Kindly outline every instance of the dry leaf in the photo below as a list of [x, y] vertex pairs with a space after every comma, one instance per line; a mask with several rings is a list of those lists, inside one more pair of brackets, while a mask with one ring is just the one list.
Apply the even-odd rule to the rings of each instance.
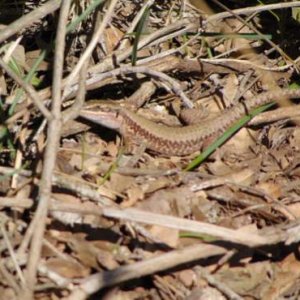
[[277, 199], [281, 197], [282, 195], [282, 187], [274, 182], [261, 182], [257, 184], [256, 187], [257, 188], [263, 191], [264, 191], [265, 194], [275, 199]]
[[191, 202], [194, 196], [194, 195], [189, 188], [177, 188], [171, 189], [160, 190], [151, 195], [151, 196], [142, 202], [137, 204], [136, 207], [144, 210], [161, 214], [173, 215], [176, 216], [183, 217], [191, 213]]
[[298, 202], [296, 203], [294, 203], [287, 205], [287, 208], [297, 220], [298, 219], [300, 218], [300, 203]]
[[112, 251], [110, 252], [103, 250], [102, 250], [98, 248], [97, 251], [97, 258], [100, 265], [104, 267], [104, 268], [108, 270], [112, 270], [118, 268], [119, 266], [119, 265], [116, 260], [112, 254]]
[[232, 101], [235, 97], [238, 91], [239, 83], [239, 81], [236, 75], [237, 74], [231, 73], [225, 78], [225, 82], [226, 81], [222, 91], [223, 91], [224, 100], [225, 100], [226, 107], [230, 106], [233, 104]]
[[119, 194], [125, 193], [125, 191], [132, 187], [136, 185], [134, 177], [122, 175], [117, 173], [112, 173], [110, 177], [109, 187], [116, 193], [121, 193]]
[[[300, 264], [299, 259], [295, 257], [294, 252], [288, 256], [281, 262], [279, 262], [278, 266], [274, 266], [271, 279], [270, 284], [267, 291], [263, 294], [261, 299], [288, 299], [291, 294], [292, 296], [294, 289], [298, 295], [299, 290], [299, 286]], [[282, 296], [286, 293], [289, 296], [287, 297]]]
[[179, 231], [175, 229], [153, 225], [149, 230], [150, 233], [155, 237], [156, 237], [161, 241], [167, 245], [173, 248], [175, 248], [178, 246], [179, 240]]
[[110, 27], [106, 28], [104, 32], [104, 37], [106, 49], [107, 54], [111, 54], [122, 38], [123, 38], [124, 34], [122, 31], [121, 31], [116, 27], [111, 24], [110, 23]]
[[129, 188], [127, 192], [128, 199], [127, 200], [122, 202], [121, 207], [124, 208], [130, 207], [135, 205], [136, 204], [138, 200], [140, 200], [144, 199], [144, 197], [145, 193], [144, 193], [142, 188], [139, 186], [135, 186], [130, 188]]
[[58, 274], [63, 277], [72, 279], [75, 278], [79, 278], [88, 276], [90, 272], [89, 271], [88, 269], [84, 267], [79, 263], [74, 260], [66, 260], [59, 258], [51, 258], [46, 261], [46, 265], [48, 269]]
[[[26, 53], [26, 63], [31, 69], [35, 63], [37, 59], [40, 57], [41, 53], [41, 49], [36, 49], [38, 50], [28, 51]], [[47, 61], [43, 60], [37, 67], [36, 71], [47, 71], [49, 68], [49, 64]]]
[[[83, 220], [83, 216], [81, 214], [72, 212], [58, 211], [52, 211], [51, 214], [54, 218], [60, 221], [64, 224], [70, 224], [72, 225], [76, 223], [81, 224]], [[76, 206], [80, 206], [83, 204], [82, 203], [78, 198], [73, 196], [73, 195], [61, 193], [53, 193], [53, 198], [54, 198], [58, 201], [69, 204], [76, 207]]]
[[181, 271], [178, 274], [178, 278], [184, 285], [186, 287], [190, 288], [196, 281], [197, 283], [197, 277], [194, 271], [190, 269], [185, 270]]

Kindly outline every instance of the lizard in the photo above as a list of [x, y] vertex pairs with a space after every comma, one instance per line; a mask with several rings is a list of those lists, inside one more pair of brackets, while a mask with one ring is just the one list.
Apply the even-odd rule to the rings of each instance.
[[217, 138], [221, 135], [231, 126], [242, 117], [255, 108], [272, 102], [284, 97], [293, 98], [300, 98], [300, 89], [279, 89], [275, 91], [264, 92], [245, 101], [238, 103], [232, 107], [223, 110], [220, 115], [203, 123], [178, 127], [174, 127], [158, 124], [145, 118], [130, 110], [128, 108], [120, 107], [110, 111], [103, 110], [103, 105], [92, 102], [91, 104], [87, 103], [80, 112], [80, 116], [95, 123], [118, 131], [123, 137], [127, 145], [140, 145], [144, 144], [146, 148], [160, 154], [180, 156], [187, 155], [202, 150], [206, 141], [212, 138]]

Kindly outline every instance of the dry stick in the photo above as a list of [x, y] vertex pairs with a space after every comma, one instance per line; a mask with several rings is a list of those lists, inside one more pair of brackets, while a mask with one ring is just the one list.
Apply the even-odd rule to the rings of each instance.
[[[159, 70], [168, 70], [175, 69], [178, 64], [179, 60], [179, 59], [173, 56], [158, 60], [152, 59], [151, 66], [152, 67]], [[26, 111], [27, 111], [28, 106], [27, 104], [24, 108], [16, 113], [11, 117], [5, 121], [5, 123], [8, 127], [12, 125], [18, 119], [23, 116]], [[45, 100], [46, 98], [51, 96], [51, 92], [48, 87], [38, 93], [41, 100]], [[104, 85], [112, 83], [113, 79], [108, 79], [107, 81], [103, 81], [98, 83], [96, 81], [96, 87], [87, 86], [88, 91], [89, 90], [100, 87], [104, 86]], [[77, 90], [77, 85], [74, 89], [74, 92], [78, 91]], [[193, 67], [195, 64], [195, 62], [193, 62]], [[90, 71], [89, 69], [88, 72]], [[63, 83], [64, 85], [64, 80]]]
[[81, 281], [79, 288], [73, 291], [70, 296], [65, 299], [70, 300], [77, 300], [86, 299], [88, 295], [90, 295], [105, 287], [114, 285], [124, 281], [159, 272], [182, 264], [205, 258], [224, 254], [227, 250], [219, 246], [199, 244], [201, 245], [190, 246], [180, 250], [175, 250], [165, 254], [160, 255], [156, 257], [132, 264], [133, 265], [122, 266], [114, 270], [95, 274], [88, 277]]
[[[158, 60], [154, 60], [146, 65], [142, 66], [149, 69], [151, 68], [152, 69], [161, 72], [165, 71], [174, 70], [178, 65], [178, 59], [175, 57], [170, 56], [170, 57], [163, 58]], [[102, 87], [106, 85], [112, 84], [117, 82], [121, 82], [121, 80], [116, 78], [109, 78], [109, 77], [105, 80], [94, 80], [92, 79], [100, 74], [98, 73], [94, 73], [94, 74], [89, 72], [91, 69], [88, 70], [89, 74], [89, 79], [87, 79], [87, 90], [91, 90]], [[77, 83], [76, 81], [74, 85], [73, 85], [71, 90], [69, 90], [69, 94], [67, 96], [68, 98], [72, 98], [74, 93], [78, 90]], [[126, 67], [132, 67], [132, 65], [131, 64], [127, 64], [123, 66]], [[105, 71], [105, 72], [101, 72], [101, 74], [106, 72], [110, 71]], [[42, 94], [41, 97], [46, 98]], [[138, 61], [137, 65], [140, 65]]]
[[[22, 127], [20, 132], [18, 135], [18, 140], [21, 145], [25, 145], [26, 143], [26, 136], [28, 136], [28, 124], [30, 117], [30, 115], [29, 110], [27, 113], [23, 115], [22, 122]], [[15, 169], [19, 169], [22, 167], [23, 157], [24, 154], [22, 150], [18, 147], [15, 156], [14, 167]], [[16, 189], [17, 184], [19, 180], [19, 176], [18, 173], [16, 173], [12, 175], [11, 186], [12, 189]]]
[[[222, 58], [214, 58], [212, 59], [202, 59], [199, 61], [217, 65], [223, 64], [227, 64], [230, 66], [231, 63], [246, 65], [255, 69], [255, 70], [258, 69], [266, 71], [279, 72], [284, 71], [288, 69], [293, 67], [292, 63], [287, 64], [283, 66], [270, 67], [262, 65], [259, 65], [253, 62], [245, 60], [240, 59]], [[296, 64], [300, 61], [300, 57], [299, 57], [293, 62]]]
[[5, 286], [6, 284], [9, 288], [13, 289], [15, 294], [17, 294], [20, 290], [20, 288], [15, 278], [10, 271], [9, 271], [4, 263], [4, 260], [0, 260], [0, 274], [2, 278], [5, 278]]
[[[185, 19], [168, 26], [151, 34], [140, 41], [138, 45], [138, 50], [148, 45], [158, 44], [158, 42], [162, 42], [180, 34], [183, 34], [190, 30], [197, 28], [197, 24], [189, 22], [190, 20]], [[128, 58], [131, 55], [133, 47], [129, 47], [123, 51], [118, 51], [106, 58], [99, 64], [92, 66], [88, 71], [92, 76], [98, 73], [106, 72], [114, 68], [113, 56], [117, 64]], [[63, 82], [63, 86], [65, 87], [67, 82], [74, 85], [78, 81], [75, 79], [70, 81], [68, 76]], [[49, 95], [44, 96], [43, 93], [45, 93], [46, 88], [45, 90], [41, 91], [41, 96], [44, 100]]]
[[218, 280], [208, 272], [205, 268], [197, 266], [196, 265], [195, 270], [199, 277], [203, 277], [210, 285], [215, 287], [216, 288], [222, 293], [230, 300], [243, 300], [243, 298], [241, 297], [235, 292], [231, 289], [224, 283], [222, 281]]
[[41, 19], [48, 14], [52, 13], [53, 12], [58, 9], [62, 0], [49, 0], [43, 5], [37, 8], [31, 12], [13, 22], [4, 29], [0, 31], [0, 43], [4, 41], [15, 34], [20, 32], [20, 31], [36, 22]]
[[280, 237], [268, 236], [231, 229], [216, 225], [192, 220], [189, 220], [177, 217], [160, 214], [132, 208], [124, 209], [120, 209], [116, 207], [102, 207], [101, 209], [93, 211], [87, 210], [84, 208], [82, 209], [76, 205], [62, 204], [53, 199], [50, 204], [50, 211], [66, 211], [74, 213], [101, 215], [110, 218], [119, 219], [119, 220], [136, 222], [145, 224], [162, 226], [178, 230], [192, 232], [201, 235], [208, 235], [216, 239], [239, 244], [250, 247], [254, 247], [273, 244], [282, 240]]
[[63, 96], [64, 97], [67, 92], [69, 87], [77, 76], [85, 61], [87, 61], [90, 57], [94, 49], [98, 43], [100, 38], [102, 35], [107, 25], [111, 19], [116, 5], [118, 1], [119, 0], [112, 0], [101, 24], [98, 29], [93, 36], [90, 42], [85, 51], [80, 58], [77, 64], [71, 73], [68, 77], [66, 82], [64, 91]]
[[22, 170], [24, 169], [17, 170], [14, 168], [10, 167], [0, 166], [0, 174], [7, 175], [8, 175], [8, 176], [13, 174], [13, 173], [17, 172], [21, 175], [25, 177], [30, 177], [32, 176], [32, 172], [28, 170]]
[[89, 61], [87, 59], [84, 63], [80, 72], [79, 81], [79, 85], [77, 94], [76, 99], [74, 103], [71, 108], [64, 112], [63, 119], [63, 124], [64, 124], [68, 121], [74, 119], [78, 116], [83, 105], [85, 100], [86, 88], [86, 79]]
[[114, 202], [110, 199], [107, 197], [101, 195], [97, 190], [98, 186], [94, 185], [96, 187], [93, 189], [89, 186], [94, 184], [83, 182], [79, 179], [71, 176], [70, 175], [66, 176], [65, 174], [62, 175], [57, 172], [55, 172], [52, 179], [54, 184], [58, 185], [57, 186], [65, 188], [77, 193], [78, 194], [83, 197], [86, 197], [98, 203], [103, 206], [116, 206], [115, 202]]
[[126, 34], [128, 38], [129, 37], [131, 33], [132, 34], [138, 23], [142, 17], [145, 11], [153, 5], [154, 1], [155, 0], [148, 0], [139, 10], [132, 22], [130, 26], [128, 28], [124, 38], [119, 45], [120, 46], [116, 49], [122, 50], [120, 49], [124, 49], [128, 42], [128, 39], [126, 38]]
[[[170, 37], [169, 33], [173, 36], [186, 33], [188, 31], [196, 29], [198, 25], [194, 22], [187, 19], [184, 19], [165, 27], [149, 35], [140, 41], [138, 45], [138, 49], [142, 48], [150, 43], [151, 45], [157, 42], [157, 41], [162, 35], [164, 40], [168, 40]], [[130, 47], [123, 51], [118, 51], [114, 53], [110, 56], [106, 58], [100, 63], [89, 68], [88, 73], [92, 76], [98, 73], [106, 72], [114, 68], [113, 60], [113, 56], [115, 56], [116, 63], [119, 63], [126, 59], [131, 55], [132, 51], [132, 47]], [[51, 93], [50, 88], [45, 88], [39, 92], [39, 98], [44, 100], [51, 97]], [[68, 77], [61, 82], [64, 88]], [[9, 123], [13, 122], [15, 118], [14, 116], [10, 118]], [[77, 81], [76, 78], [72, 84], [76, 85]], [[156, 62], [156, 57], [151, 58]], [[21, 113], [18, 114], [21, 115]]]
[[[200, 24], [197, 18], [189, 19], [185, 18], [160, 29], [146, 36], [139, 42], [138, 49], [140, 49], [146, 46], [157, 45], [162, 42], [166, 41], [174, 37], [188, 32], [193, 30], [195, 31], [199, 29], [200, 25]], [[126, 49], [126, 51], [130, 51], [130, 55], [133, 47], [128, 48], [130, 49]]]
[[[71, 295], [66, 299], [70, 300], [75, 300], [86, 299], [88, 295], [97, 292], [98, 290], [108, 286], [115, 285], [124, 281], [159, 272], [182, 264], [209, 257], [226, 253], [226, 250], [216, 246], [210, 245], [203, 244], [184, 248], [186, 249], [177, 250], [140, 262], [125, 266], [123, 266], [111, 271], [98, 273], [79, 281], [80, 285], [78, 289], [74, 290]], [[263, 235], [267, 237], [265, 240], [265, 245], [282, 242], [288, 245], [291, 243], [299, 242], [299, 228], [300, 224], [295, 224], [293, 227], [285, 229], [273, 228], [273, 227], [263, 230]], [[156, 218], [155, 222], [169, 216], [163, 216], [163, 218], [160, 217]], [[255, 246], [260, 246], [263, 245], [260, 241]], [[234, 236], [239, 231], [236, 231], [230, 235]], [[142, 218], [141, 222], [145, 222], [145, 218]], [[136, 220], [136, 214], [133, 219]], [[249, 242], [251, 239], [249, 235]], [[111, 209], [111, 210], [116, 211], [115, 209]]]
[[[108, 198], [103, 196], [97, 192], [98, 185], [91, 183], [87, 183], [84, 181], [75, 177], [57, 172], [54, 172], [52, 178], [52, 182], [58, 186], [63, 188], [68, 189], [78, 194], [83, 197], [86, 197], [98, 203], [103, 206], [116, 206], [115, 202], [114, 202]], [[25, 177], [32, 177], [33, 172], [26, 170], [17, 170], [13, 168], [0, 166], [0, 174], [8, 175], [18, 172], [19, 175]], [[165, 175], [172, 175], [174, 171], [175, 170], [155, 171], [160, 174]], [[13, 202], [9, 201], [10, 198], [0, 198], [0, 202], [4, 200], [4, 204], [10, 205], [9, 202], [11, 205], [18, 206], [13, 204]], [[28, 244], [23, 246], [24, 238], [18, 251], [22, 253], [26, 250]], [[24, 202], [29, 204], [30, 199], [24, 199]], [[25, 207], [26, 204], [21, 203], [21, 207]], [[29, 228], [28, 227], [25, 236], [26, 236], [28, 232]], [[31, 226], [31, 222], [29, 226]], [[31, 236], [31, 234], [28, 235]]]
[[0, 197], [0, 208], [6, 207], [17, 208], [28, 208], [32, 206], [33, 204], [33, 200], [30, 198], [23, 198], [19, 199], [18, 197]]
[[135, 91], [131, 96], [126, 99], [126, 103], [130, 104], [128, 105], [132, 105], [136, 108], [142, 107], [151, 97], [155, 92], [157, 88], [155, 84], [150, 80], [150, 81], [143, 82], [138, 90]]
[[[156, 44], [156, 45], [161, 42], [168, 40], [171, 38], [190, 31], [197, 29], [198, 25], [196, 22], [193, 22], [189, 19], [184, 19], [172, 24], [165, 27], [150, 34], [144, 38], [140, 40], [138, 46], [138, 50], [139, 50], [147, 45], [148, 46]], [[133, 46], [130, 47], [121, 51], [117, 51], [110, 56], [105, 59], [99, 64], [92, 66], [89, 70], [90, 73], [100, 73], [105, 72], [112, 69], [114, 66], [112, 59], [114, 56], [117, 64], [126, 59], [132, 54]]]
[[44, 116], [47, 120], [51, 120], [52, 117], [50, 112], [49, 111], [44, 105], [42, 101], [40, 101], [40, 97], [33, 87], [28, 83], [27, 83], [20, 78], [17, 74], [13, 72], [5, 62], [0, 58], [0, 65], [10, 77], [14, 80], [25, 90], [32, 101], [39, 109]]
[[26, 275], [27, 285], [24, 289], [25, 299], [28, 300], [33, 298], [33, 292], [35, 287], [38, 264], [41, 256], [41, 251], [46, 224], [46, 221], [52, 185], [52, 179], [56, 158], [57, 151], [59, 147], [60, 132], [62, 123], [61, 118], [61, 82], [63, 71], [64, 55], [65, 43], [66, 27], [71, 0], [64, 0], [61, 6], [57, 30], [54, 65], [53, 84], [53, 96], [52, 109], [51, 111], [53, 118], [49, 123], [47, 134], [48, 134], [48, 141], [44, 155], [44, 162], [39, 191], [39, 203], [34, 217], [32, 221], [37, 225], [34, 233], [32, 237], [27, 267], [27, 273]]
[[4, 226], [2, 225], [4, 224], [0, 224], [0, 231], [3, 238], [5, 244], [12, 260], [14, 267], [14, 268], [16, 271], [17, 276], [21, 283], [23, 284], [25, 283], [25, 279], [24, 278], [23, 273], [18, 263], [16, 254], [10, 241], [7, 234]]
[[[256, 27], [251, 24], [252, 23], [247, 22], [234, 11], [236, 10], [232, 10], [228, 9], [226, 5], [224, 5], [217, 0], [211, 0], [230, 14], [236, 18], [242, 23], [248, 27], [254, 32], [263, 38], [265, 42], [266, 42], [270, 45], [275, 49], [276, 49], [279, 54], [287, 60], [292, 62], [296, 68], [295, 62], [294, 64], [292, 57], [291, 59], [280, 47], [279, 47], [273, 42], [269, 39], [265, 37], [264, 36]], [[299, 0], [298, 2], [298, 6], [300, 6]]]
[[23, 236], [22, 242], [21, 243], [17, 251], [17, 257], [20, 257], [27, 256], [27, 250], [29, 243], [30, 245], [30, 240], [36, 228], [36, 222], [31, 222], [27, 228], [25, 233]]
[[[269, 89], [275, 90], [279, 90], [279, 88], [276, 81], [273, 76], [270, 72], [264, 72], [260, 69], [255, 69], [255, 71], [264, 85], [268, 86]], [[245, 20], [240, 16], [226, 7], [226, 6], [219, 2], [219, 0], [213, 0], [216, 4], [225, 10], [240, 21], [243, 25], [248, 27], [256, 33], [261, 36], [261, 32], [255, 28], [252, 24], [250, 24], [249, 19], [253, 16], [251, 16]], [[297, 71], [297, 66], [295, 62], [279, 47], [272, 42], [272, 41], [267, 38], [265, 38], [262, 36], [264, 40], [278, 51], [285, 60], [290, 60]], [[281, 101], [279, 102], [282, 104], [289, 101], [288, 97], [282, 97]], [[252, 50], [254, 57], [258, 57], [257, 56], [256, 52], [252, 49]], [[259, 12], [255, 11], [254, 11], [255, 14]]]
[[22, 36], [19, 36], [16, 40], [9, 44], [8, 43], [8, 48], [6, 49], [5, 54], [3, 57], [3, 61], [6, 63], [8, 63], [14, 52], [19, 45], [22, 39]]
[[[169, 84], [171, 90], [182, 99], [183, 103], [188, 107], [191, 108], [194, 106], [193, 103], [186, 95], [183, 91], [180, 85], [176, 80], [169, 76], [164, 73], [150, 69], [146, 67], [121, 66], [123, 67], [121, 67], [117, 69], [96, 75], [95, 74], [93, 78], [87, 80], [87, 84], [91, 84], [95, 82], [100, 82], [105, 79], [108, 78], [124, 74], [141, 73], [146, 74], [159, 79], [163, 82], [165, 82]], [[75, 92], [71, 90], [71, 89], [75, 88], [76, 90], [77, 86], [75, 85], [76, 86], [70, 88], [70, 93]]]
[[[201, 34], [200, 35], [200, 32], [196, 34], [186, 42], [180, 46], [179, 47], [175, 47], [168, 50], [163, 51], [154, 55], [144, 58], [142, 58], [137, 61], [137, 65], [145, 64], [156, 60], [161, 59], [164, 57], [173, 55], [177, 53], [180, 53], [180, 51], [185, 49], [188, 45], [199, 38]], [[181, 34], [180, 33], [184, 34], [186, 31], [186, 29], [182, 29], [181, 31], [177, 31], [177, 34]], [[193, 59], [195, 60], [190, 59], [189, 61], [193, 61], [193, 63], [195, 63], [199, 61], [195, 59]], [[151, 44], [149, 46], [153, 44], [151, 42]], [[199, 71], [199, 67], [198, 65], [198, 69]]]
[[[157, 225], [172, 228], [179, 230], [183, 230], [197, 233], [202, 234], [206, 234], [215, 237], [219, 239], [228, 241], [240, 244], [251, 247], [261, 246], [266, 244], [270, 244], [274, 242], [272, 238], [267, 237], [252, 233], [234, 230], [211, 224], [170, 216], [144, 211], [132, 208], [123, 210], [114, 208], [109, 208], [103, 207], [102, 212], [105, 217], [120, 219], [128, 221], [139, 222], [146, 224]], [[274, 241], [277, 242], [277, 239]]]
[[[175, 69], [179, 64], [179, 59], [173, 56], [170, 56], [160, 60], [151, 62], [151, 67], [160, 70], [168, 70]], [[27, 110], [28, 105], [21, 110], [13, 115], [13, 116], [6, 120], [5, 124], [9, 127], [13, 125], [16, 120], [23, 116], [24, 114]], [[106, 81], [104, 80], [100, 82], [95, 83], [96, 87], [94, 85], [92, 86], [87, 86], [87, 89], [90, 90], [94, 88], [101, 87], [112, 82], [114, 80], [110, 78], [109, 77]], [[39, 93], [40, 99], [46, 99], [49, 95], [50, 97], [51, 93], [48, 88], [46, 88]], [[196, 62], [192, 62], [192, 66], [195, 67]], [[74, 89], [74, 94], [77, 90], [77, 85]], [[199, 71], [199, 68], [196, 70]]]
[[[264, 11], [281, 9], [286, 8], [298, 7], [300, 6], [300, 2], [299, 1], [295, 1], [293, 2], [281, 3], [275, 4], [263, 5], [251, 7], [248, 7], [240, 9], [232, 10], [233, 13], [237, 15], [247, 15], [251, 14], [255, 12], [260, 12]], [[232, 17], [232, 13], [230, 12], [224, 12], [216, 14], [215, 14], [208, 17], [206, 21], [211, 22], [230, 17]]]

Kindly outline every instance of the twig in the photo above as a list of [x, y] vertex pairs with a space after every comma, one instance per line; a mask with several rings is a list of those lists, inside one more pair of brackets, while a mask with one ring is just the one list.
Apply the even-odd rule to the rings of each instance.
[[39, 109], [44, 116], [47, 120], [51, 120], [52, 116], [48, 109], [45, 107], [38, 94], [32, 86], [28, 83], [27, 83], [23, 80], [15, 73], [11, 70], [7, 64], [0, 58], [0, 65], [10, 77], [14, 80], [25, 90], [32, 101]]
[[[87, 86], [96, 82], [102, 82], [104, 79], [124, 74], [141, 73], [146, 74], [159, 79], [164, 82], [168, 83], [170, 88], [175, 94], [179, 96], [187, 107], [191, 108], [194, 106], [192, 101], [186, 96], [182, 89], [180, 85], [176, 80], [169, 76], [161, 72], [153, 70], [149, 68], [145, 67], [122, 66], [122, 67], [108, 72], [95, 75], [91, 78], [87, 80]], [[78, 85], [76, 85], [71, 88], [76, 90]], [[68, 92], [73, 93], [74, 91], [70, 89]]]
[[54, 67], [53, 80], [53, 96], [52, 109], [51, 111], [53, 118], [49, 123], [48, 130], [48, 141], [44, 156], [44, 162], [41, 179], [39, 193], [39, 204], [35, 215], [32, 221], [36, 226], [35, 231], [32, 237], [30, 250], [28, 259], [26, 279], [27, 285], [24, 290], [24, 299], [32, 299], [35, 285], [38, 265], [41, 255], [41, 251], [47, 216], [49, 202], [51, 194], [52, 182], [52, 176], [55, 164], [57, 151], [59, 146], [60, 133], [61, 127], [61, 82], [63, 71], [64, 55], [65, 43], [66, 27], [71, 0], [66, 0], [62, 2], [57, 30]]
[[[126, 34], [127, 36], [131, 36], [130, 35], [136, 27], [138, 23], [142, 17], [145, 11], [152, 6], [155, 1], [153, 0], [148, 0], [141, 8], [136, 15], [134, 19], [131, 23], [131, 24], [128, 28]], [[128, 41], [128, 40], [125, 36], [125, 38], [120, 44], [118, 48], [119, 50], [124, 49]]]
[[[197, 30], [197, 23], [193, 22], [189, 19], [184, 19], [172, 24], [167, 26], [148, 35], [144, 38], [140, 40], [138, 46], [138, 50], [142, 49], [143, 47], [155, 44], [157, 45], [158, 43], [163, 41], [168, 40], [173, 37], [178, 36], [192, 30]], [[93, 66], [89, 69], [89, 73], [100, 73], [105, 72], [114, 68], [113, 57], [114, 57], [117, 64], [125, 60], [131, 55], [133, 47], [129, 47], [123, 51], [118, 51], [112, 55], [108, 57], [101, 63]]]
[[64, 175], [60, 175], [57, 171], [53, 176], [53, 183], [60, 187], [66, 188], [79, 194], [80, 196], [89, 198], [103, 206], [114, 206], [115, 204], [114, 202], [107, 197], [103, 196], [97, 191], [97, 187], [95, 187], [95, 189], [90, 188], [91, 183], [88, 184], [77, 178]]
[[9, 271], [6, 267], [4, 263], [4, 260], [0, 260], [0, 273], [2, 278], [5, 278], [6, 282], [7, 285], [14, 290], [15, 294], [19, 293], [20, 289], [20, 288], [16, 281], [14, 277]]
[[14, 22], [12, 23], [4, 29], [0, 31], [0, 43], [29, 26], [41, 19], [48, 14], [52, 13], [53, 12], [59, 8], [62, 1], [63, 0], [49, 0], [43, 5], [37, 8], [31, 12], [22, 17], [18, 19]]
[[81, 281], [79, 288], [74, 290], [66, 300], [77, 300], [86, 299], [88, 295], [90, 295], [105, 287], [117, 284], [128, 280], [155, 273], [190, 262], [205, 258], [224, 254], [227, 250], [218, 246], [200, 244], [195, 246], [190, 246], [180, 250], [175, 250], [165, 254], [159, 255], [159, 256], [129, 265], [120, 267], [114, 270], [95, 274], [88, 277]]
[[267, 237], [258, 234], [250, 233], [234, 230], [211, 224], [207, 224], [207, 223], [184, 219], [176, 217], [158, 214], [144, 211], [136, 209], [129, 209], [119, 210], [115, 208], [105, 208], [105, 206], [102, 210], [104, 216], [114, 218], [125, 220], [129, 221], [140, 222], [147, 224], [153, 224], [186, 231], [199, 233], [200, 234], [207, 234], [218, 238], [224, 240], [229, 241], [233, 243], [237, 243], [251, 247], [264, 245], [274, 242]]
[[66, 122], [75, 118], [78, 116], [83, 105], [85, 100], [86, 88], [86, 80], [88, 65], [89, 63], [87, 59], [84, 63], [80, 72], [79, 81], [79, 86], [75, 102], [74, 103], [71, 108], [64, 112], [63, 119], [63, 123], [67, 123]]
[[[197, 29], [197, 24], [190, 21], [192, 20], [184, 19], [165, 27], [151, 34], [143, 39], [139, 41], [138, 50], [142, 48], [150, 43], [157, 43], [159, 37], [163, 36], [163, 39], [166, 40], [170, 39], [171, 37], [168, 33], [172, 33], [172, 37], [177, 36], [186, 32]], [[123, 51], [118, 51], [110, 56], [106, 58], [100, 63], [93, 66], [89, 68], [88, 72], [92, 78], [96, 74], [106, 72], [113, 69], [115, 66], [113, 62], [113, 57], [115, 58], [115, 62], [118, 64], [129, 57], [132, 52], [132, 47], [130, 47]], [[49, 87], [44, 89], [39, 92], [39, 99], [44, 100], [51, 97], [51, 91]], [[68, 77], [62, 81], [63, 88], [64, 86], [65, 88]], [[72, 83], [74, 87], [78, 81], [75, 79]], [[170, 70], [167, 63], [164, 69]], [[9, 122], [16, 118], [14, 116], [10, 118]], [[169, 58], [162, 58], [160, 64], [163, 60], [167, 60]], [[157, 61], [156, 57], [152, 57], [152, 60]], [[172, 56], [172, 60], [176, 59]]]
[[18, 278], [23, 285], [25, 282], [24, 276], [22, 271], [18, 263], [16, 254], [10, 241], [8, 237], [5, 229], [2, 223], [0, 226], [1, 234], [3, 238], [10, 255], [11, 258], [15, 269], [17, 274]]
[[[274, 4], [262, 5], [233, 10], [231, 11], [236, 15], [249, 15], [255, 12], [260, 12], [264, 11], [281, 9], [286, 8], [298, 7], [300, 6], [300, 2], [298, 1], [293, 1], [295, 2], [280, 3]], [[232, 13], [230, 12], [224, 12], [216, 14], [209, 16], [208, 15], [207, 22], [213, 22], [222, 19], [230, 17], [232, 17]]]
[[[138, 46], [138, 50], [148, 45], [148, 46], [162, 42], [176, 36], [186, 33], [186, 32], [197, 28], [197, 24], [191, 22], [190, 20], [185, 19], [165, 27], [147, 36], [139, 42]], [[114, 68], [113, 58], [117, 64], [128, 58], [131, 55], [133, 47], [130, 47], [123, 51], [118, 51], [114, 53], [106, 58], [99, 64], [90, 67], [88, 71], [91, 76], [111, 70]], [[75, 78], [71, 80], [69, 76], [63, 81], [63, 85], [65, 88], [67, 84], [73, 85], [77, 82]], [[44, 94], [43, 99], [49, 96], [44, 90], [40, 93]], [[68, 89], [64, 89], [66, 90], [64, 97], [65, 99], [69, 93]]]
[[68, 77], [66, 81], [63, 95], [63, 99], [68, 92], [69, 87], [77, 76], [79, 72], [86, 60], [88, 60], [97, 44], [105, 29], [111, 18], [118, 0], [112, 0], [110, 3], [108, 10], [105, 14], [105, 15], [101, 24], [98, 29], [93, 36], [90, 43], [87, 47], [85, 51], [80, 58], [77, 64], [71, 73]]
[[244, 299], [242, 298], [236, 293], [222, 282], [213, 277], [206, 269], [202, 267], [197, 266], [196, 265], [195, 270], [198, 274], [198, 275], [206, 279], [209, 284], [215, 287], [227, 297], [228, 299], [233, 300], [240, 300]]
[[[233, 63], [246, 65], [252, 67], [256, 70], [259, 69], [267, 71], [271, 71], [276, 72], [284, 71], [294, 66], [293, 65], [292, 63], [287, 64], [282, 66], [270, 67], [262, 65], [259, 65], [253, 62], [246, 60], [239, 59], [223, 58], [217, 59], [219, 58], [215, 58], [211, 59], [202, 59], [199, 61], [209, 63], [215, 65], [221, 64], [223, 65], [227, 63], [230, 68], [230, 63]], [[300, 61], [300, 57], [298, 57], [295, 61], [294, 59], [294, 64], [296, 64]]]
[[29, 198], [24, 198], [20, 199], [17, 197], [0, 197], [0, 207], [11, 207], [13, 210], [14, 206], [16, 208], [28, 208], [32, 206], [33, 204], [33, 200]]
[[[257, 234], [240, 231], [198, 221], [184, 219], [176, 217], [154, 213], [132, 208], [126, 209], [120, 209], [116, 207], [103, 207], [98, 210], [92, 210], [81, 207], [77, 205], [67, 204], [63, 204], [52, 198], [50, 205], [50, 211], [67, 212], [83, 215], [89, 214], [122, 220], [146, 224], [162, 226], [178, 230], [185, 231], [202, 235], [208, 235], [215, 238], [217, 240], [221, 240], [250, 247], [259, 247], [287, 241], [291, 239], [290, 232], [283, 230], [279, 232], [276, 228], [270, 227], [260, 231]], [[300, 225], [295, 224], [298, 229]]]
[[[272, 41], [268, 38], [263, 35], [258, 29], [249, 22], [247, 22], [238, 14], [233, 10], [228, 9], [228, 8], [217, 0], [212, 0], [212, 1], [225, 10], [227, 10], [228, 13], [237, 18], [240, 22], [248, 27], [254, 32], [263, 38], [263, 40], [273, 47], [273, 48], [277, 50], [279, 54], [287, 60], [293, 63], [295, 68], [297, 69], [297, 67], [294, 63], [292, 59], [279, 47]], [[298, 2], [298, 6], [300, 6], [299, 1]]]

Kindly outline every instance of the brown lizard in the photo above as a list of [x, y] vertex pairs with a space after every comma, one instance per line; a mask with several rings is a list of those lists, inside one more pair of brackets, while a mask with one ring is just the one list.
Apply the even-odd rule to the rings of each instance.
[[232, 125], [243, 116], [247, 114], [256, 107], [278, 100], [283, 97], [294, 98], [300, 98], [300, 89], [281, 89], [274, 92], [266, 92], [245, 101], [241, 102], [230, 108], [225, 109], [220, 115], [203, 123], [181, 127], [171, 127], [155, 123], [125, 108], [120, 107], [115, 111], [103, 111], [103, 106], [95, 103], [87, 104], [81, 111], [80, 116], [94, 122], [104, 126], [118, 131], [123, 137], [126, 143], [138, 145], [144, 144], [146, 148], [165, 155], [186, 155], [201, 150], [205, 142], [209, 139], [218, 137], [228, 129]]

